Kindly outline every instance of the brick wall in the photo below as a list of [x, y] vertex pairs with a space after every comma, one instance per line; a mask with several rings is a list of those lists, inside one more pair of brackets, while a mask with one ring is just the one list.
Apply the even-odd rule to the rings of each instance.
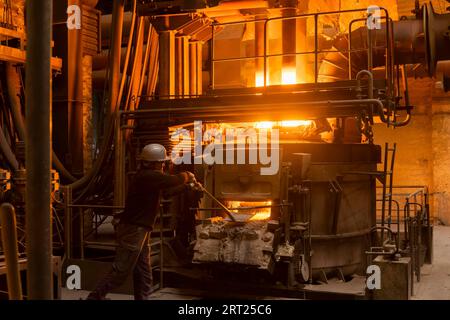
[[409, 84], [411, 104], [415, 106], [411, 122], [407, 127], [394, 128], [388, 128], [383, 124], [378, 124], [374, 126], [375, 143], [382, 145], [386, 142], [397, 143], [397, 152], [394, 171], [394, 185], [425, 185], [430, 188], [431, 196], [430, 202], [433, 216], [442, 222], [450, 225], [450, 210], [448, 206], [450, 200], [450, 95], [444, 93], [439, 89], [435, 89], [434, 80], [427, 78], [421, 79], [409, 79]]

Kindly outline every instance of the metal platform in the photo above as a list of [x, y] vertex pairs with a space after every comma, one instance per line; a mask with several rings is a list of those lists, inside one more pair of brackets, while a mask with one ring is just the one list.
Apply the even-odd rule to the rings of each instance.
[[[373, 111], [371, 105], [377, 104], [365, 99], [368, 95], [368, 81], [360, 80], [360, 88], [357, 80], [344, 80], [331, 83], [304, 84], [275, 86], [256, 88], [242, 88], [213, 90], [202, 96], [186, 98], [165, 97], [166, 99], [155, 100], [151, 97], [142, 97], [139, 110], [135, 111], [125, 112], [129, 118], [142, 118], [149, 119], [160, 124], [169, 124], [184, 123], [197, 120], [246, 121], [304, 119], [353, 116], [365, 111], [371, 115]], [[382, 92], [386, 87], [386, 80], [374, 80], [374, 99], [382, 102], [381, 97], [377, 94], [378, 90]]]

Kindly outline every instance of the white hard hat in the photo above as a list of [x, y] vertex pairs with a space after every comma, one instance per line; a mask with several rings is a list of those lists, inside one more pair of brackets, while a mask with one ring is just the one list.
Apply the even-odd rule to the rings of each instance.
[[171, 158], [167, 157], [167, 156], [165, 147], [159, 144], [149, 144], [144, 147], [141, 154], [141, 160], [149, 162], [159, 162], [168, 160]]

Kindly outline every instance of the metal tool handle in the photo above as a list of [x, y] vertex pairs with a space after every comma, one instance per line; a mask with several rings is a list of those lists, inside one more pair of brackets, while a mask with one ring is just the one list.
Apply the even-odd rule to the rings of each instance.
[[223, 204], [215, 197], [200, 184], [198, 182], [197, 184], [191, 183], [190, 186], [192, 187], [197, 186], [204, 192], [213, 200], [223, 209], [224, 209], [226, 213], [234, 223], [236, 220], [234, 217], [232, 212]]

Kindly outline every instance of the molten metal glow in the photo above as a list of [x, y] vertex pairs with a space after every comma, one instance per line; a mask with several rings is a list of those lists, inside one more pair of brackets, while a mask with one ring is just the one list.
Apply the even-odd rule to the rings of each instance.
[[[298, 83], [297, 78], [297, 73], [295, 68], [284, 68], [282, 71], [282, 79], [281, 84], [283, 85], [287, 85], [294, 84]], [[257, 72], [255, 75], [255, 87], [263, 87], [264, 85], [264, 73], [262, 72]], [[266, 86], [270, 85], [269, 77], [267, 75], [266, 82]], [[302, 83], [306, 82], [302, 80], [301, 83]]]
[[291, 84], [295, 84], [297, 83], [296, 74], [296, 70], [293, 68], [284, 68], [282, 71], [282, 84], [285, 85]]
[[[255, 75], [255, 87], [263, 87], [264, 85], [264, 73], [262, 72], [257, 72]], [[266, 85], [269, 85], [269, 79], [267, 76], [266, 81]]]
[[254, 127], [258, 129], [270, 129], [274, 127], [283, 127], [290, 128], [304, 126], [310, 126], [312, 122], [311, 120], [286, 120], [284, 121], [280, 121], [276, 122], [270, 121], [254, 122]]
[[310, 120], [288, 120], [286, 121], [281, 121], [280, 124], [281, 127], [292, 127], [307, 126], [311, 125], [312, 121]]
[[274, 122], [268, 121], [264, 121], [262, 122], [256, 122], [254, 126], [255, 128], [260, 129], [270, 129], [274, 126]]
[[272, 201], [249, 202], [245, 201], [228, 201], [227, 204], [230, 210], [238, 208], [250, 208], [247, 210], [240, 210], [236, 212], [250, 214], [252, 215], [249, 221], [266, 220], [270, 218], [271, 211], [271, 207], [263, 208], [258, 208], [265, 206], [272, 206]]

